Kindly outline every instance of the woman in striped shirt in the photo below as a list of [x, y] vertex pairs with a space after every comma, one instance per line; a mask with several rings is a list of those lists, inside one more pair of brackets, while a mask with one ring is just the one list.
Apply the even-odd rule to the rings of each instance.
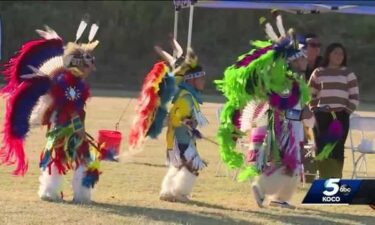
[[312, 99], [309, 105], [310, 109], [314, 112], [316, 123], [314, 130], [315, 141], [318, 155], [322, 151], [325, 145], [333, 142], [330, 139], [329, 127], [335, 116], [341, 124], [343, 128], [343, 132], [340, 139], [335, 146], [328, 159], [323, 160], [318, 163], [318, 167], [320, 174], [320, 178], [330, 178], [334, 177], [341, 178], [344, 162], [344, 146], [347, 136], [349, 128], [349, 120], [350, 114], [357, 108], [359, 101], [359, 92], [356, 75], [347, 68], [347, 56], [346, 51], [342, 44], [334, 43], [328, 46], [325, 53], [322, 66], [314, 70], [309, 81], [309, 86], [311, 87]]

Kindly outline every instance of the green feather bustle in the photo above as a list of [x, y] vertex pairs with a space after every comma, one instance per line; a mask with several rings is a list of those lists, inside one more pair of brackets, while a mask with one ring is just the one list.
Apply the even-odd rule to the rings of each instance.
[[[265, 53], [252, 61], [247, 66], [239, 67], [235, 64], [226, 68], [223, 79], [214, 81], [217, 86], [217, 89], [223, 93], [227, 100], [223, 107], [220, 117], [220, 125], [218, 131], [217, 137], [221, 159], [230, 169], [241, 169], [237, 180], [244, 181], [258, 174], [257, 168], [245, 165], [245, 155], [240, 151], [236, 150], [236, 138], [242, 135], [234, 125], [232, 119], [233, 115], [236, 110], [242, 110], [250, 100], [268, 101], [268, 95], [272, 92], [280, 93], [291, 88], [292, 84], [292, 80], [290, 76], [291, 72], [288, 70], [288, 66], [284, 57], [276, 54], [275, 50], [271, 49]], [[270, 46], [272, 43], [268, 41], [255, 41], [251, 42], [254, 47], [251, 51], [238, 57], [238, 61], [242, 60], [246, 55], [253, 54], [258, 49]], [[305, 81], [301, 79], [296, 79], [300, 85], [301, 89], [301, 103], [306, 103], [310, 98], [309, 89]]]

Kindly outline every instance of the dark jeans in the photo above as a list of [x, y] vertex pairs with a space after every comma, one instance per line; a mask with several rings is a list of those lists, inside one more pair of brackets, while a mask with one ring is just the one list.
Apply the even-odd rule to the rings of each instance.
[[[327, 160], [324, 160], [318, 163], [318, 166], [321, 178], [342, 177], [342, 173], [344, 161], [344, 147], [346, 139], [348, 134], [349, 126], [349, 120], [350, 114], [344, 111], [335, 112], [337, 119], [341, 122], [343, 129], [343, 136], [338, 142]], [[327, 112], [323, 112], [315, 112], [316, 124], [313, 130], [318, 154], [322, 151], [324, 147], [328, 142], [326, 138], [329, 126], [333, 120], [331, 113]]]

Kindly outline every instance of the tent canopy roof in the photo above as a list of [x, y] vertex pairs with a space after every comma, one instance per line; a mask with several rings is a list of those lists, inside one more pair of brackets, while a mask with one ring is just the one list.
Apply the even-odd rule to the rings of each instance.
[[303, 3], [300, 1], [285, 0], [263, 1], [259, 0], [255, 1], [249, 0], [238, 0], [236, 1], [198, 1], [195, 4], [196, 7], [211, 8], [221, 8], [244, 9], [278, 9], [293, 13], [299, 14], [316, 13], [321, 13], [334, 12], [339, 13], [358, 14], [375, 15], [375, 1], [335, 1], [329, 0], [325, 1], [309, 0], [303, 1]]

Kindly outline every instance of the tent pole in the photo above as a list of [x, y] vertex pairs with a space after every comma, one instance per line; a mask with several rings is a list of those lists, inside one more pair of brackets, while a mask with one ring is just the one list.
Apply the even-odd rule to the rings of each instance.
[[[179, 10], [176, 9], [175, 11], [174, 20], [174, 34], [173, 36], [175, 40], [177, 40], [178, 30], [178, 22]], [[174, 58], [178, 55], [177, 54], [176, 50], [173, 50], [173, 56]]]
[[193, 25], [193, 21], [194, 5], [192, 4], [191, 3], [190, 8], [189, 21], [188, 36], [187, 44], [187, 48], [188, 50], [191, 46], [192, 30]]

